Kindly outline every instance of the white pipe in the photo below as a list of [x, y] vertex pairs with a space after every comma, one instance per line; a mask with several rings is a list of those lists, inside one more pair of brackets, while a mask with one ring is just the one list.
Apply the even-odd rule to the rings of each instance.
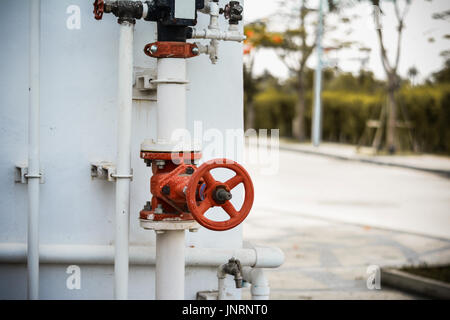
[[172, 142], [172, 135], [176, 129], [186, 129], [186, 60], [178, 58], [165, 58], [163, 59], [158, 59], [157, 65], [158, 69], [157, 109], [157, 136], [159, 142]]
[[270, 293], [270, 289], [269, 282], [265, 276], [262, 268], [258, 268], [243, 267], [243, 279], [247, 282], [251, 283], [251, 288], [252, 300], [269, 300]]
[[233, 41], [240, 42], [246, 39], [246, 36], [242, 34], [238, 31], [225, 31], [214, 29], [197, 29], [193, 28], [192, 40], [193, 39], [213, 39], [218, 40]]
[[28, 231], [27, 236], [28, 248], [27, 252], [28, 280], [28, 299], [34, 300], [39, 298], [39, 198], [40, 188], [39, 184], [40, 168], [40, 132], [39, 128], [40, 122], [40, 54], [40, 0], [30, 0], [30, 23], [29, 28], [30, 36], [29, 41], [30, 45], [29, 52], [29, 108], [28, 169], [27, 177], [28, 181]]
[[224, 276], [222, 277], [218, 276], [218, 300], [228, 300], [227, 297], [227, 288], [225, 284], [225, 281], [226, 277]]
[[[181, 142], [185, 142], [183, 137], [186, 133], [186, 60], [178, 58], [164, 58], [158, 60], [157, 64], [158, 68], [157, 111], [157, 131], [158, 143], [162, 144], [167, 143], [177, 145]], [[156, 241], [155, 296], [157, 300], [180, 300], [184, 299], [185, 256], [185, 230], [165, 230], [157, 232], [156, 237]]]
[[[243, 280], [251, 284], [251, 290], [252, 300], [269, 300], [270, 292], [270, 288], [269, 283], [267, 279], [264, 274], [263, 269], [260, 268], [244, 267], [242, 271]], [[225, 264], [218, 267], [217, 275], [218, 281], [218, 300], [228, 300], [228, 290], [225, 281], [227, 274], [224, 270]]]
[[131, 135], [132, 113], [132, 94], [133, 72], [133, 38], [134, 24], [125, 21], [120, 24], [119, 52], [118, 89], [118, 134], [116, 176], [115, 231], [115, 289], [114, 293], [116, 299], [127, 299], [128, 295], [128, 282], [129, 260], [128, 254], [129, 236], [130, 201], [131, 159]]
[[155, 286], [155, 294], [156, 300], [184, 300], [185, 264], [185, 230], [171, 230], [156, 234], [156, 266], [155, 271], [156, 275]]
[[225, 269], [226, 264], [223, 264], [219, 266], [217, 271], [218, 285], [218, 300], [228, 300], [229, 295], [227, 294], [228, 292], [225, 282], [227, 274], [224, 269]]
[[[185, 265], [193, 267], [217, 267], [230, 259], [234, 257], [240, 261], [242, 266], [265, 268], [276, 268], [282, 265], [284, 261], [284, 254], [280, 249], [273, 247], [241, 248], [239, 249], [192, 248], [185, 248]], [[114, 247], [106, 245], [40, 245], [40, 260], [42, 264], [81, 264], [104, 265], [110, 265], [114, 263]], [[9, 263], [25, 263], [27, 259], [27, 248], [26, 244], [20, 243], [0, 243], [0, 263], [4, 264]], [[155, 265], [156, 257], [156, 251], [155, 247], [141, 246], [130, 246], [130, 264], [135, 265]]]

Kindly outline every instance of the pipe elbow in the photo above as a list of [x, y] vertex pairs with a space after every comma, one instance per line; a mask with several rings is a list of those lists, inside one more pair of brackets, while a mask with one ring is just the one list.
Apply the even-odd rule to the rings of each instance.
[[280, 249], [276, 247], [262, 247], [254, 246], [253, 248], [256, 253], [256, 262], [253, 268], [277, 268], [281, 266], [285, 261], [285, 257], [284, 252]]

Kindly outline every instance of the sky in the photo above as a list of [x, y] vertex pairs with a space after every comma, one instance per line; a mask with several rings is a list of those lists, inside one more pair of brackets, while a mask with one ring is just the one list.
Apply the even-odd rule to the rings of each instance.
[[[418, 82], [423, 81], [432, 73], [442, 68], [444, 60], [440, 55], [442, 51], [450, 49], [450, 40], [442, 38], [446, 34], [450, 34], [450, 21], [432, 19], [432, 13], [450, 10], [450, 0], [432, 0], [431, 2], [423, 0], [412, 0], [411, 6], [406, 17], [402, 43], [399, 70], [401, 76], [406, 77], [409, 68], [414, 66], [419, 70]], [[345, 12], [350, 15], [356, 13], [360, 18], [351, 20], [350, 26], [354, 31], [350, 36], [346, 36], [342, 33], [338, 35], [341, 39], [357, 41], [372, 49], [366, 69], [373, 71], [378, 79], [385, 79], [385, 73], [381, 63], [378, 40], [372, 20], [370, 3], [358, 4]], [[288, 70], [273, 51], [262, 49], [256, 54], [254, 69], [256, 75], [260, 74], [266, 70], [276, 76], [283, 78], [288, 77]], [[382, 20], [383, 30], [387, 51], [392, 61], [396, 51], [397, 34], [395, 30], [396, 20], [392, 4], [385, 0], [382, 6], [383, 13]], [[246, 23], [270, 16], [277, 12], [278, 2], [273, 0], [244, 0], [244, 22]], [[339, 53], [333, 53], [325, 58], [331, 61], [338, 61], [338, 66], [342, 71], [357, 72], [362, 64], [356, 58], [362, 57], [357, 49]], [[309, 60], [308, 67], [315, 67], [317, 60], [315, 53]], [[311, 7], [317, 6], [319, 0], [310, 0]], [[429, 38], [435, 38], [434, 42], [429, 42]]]

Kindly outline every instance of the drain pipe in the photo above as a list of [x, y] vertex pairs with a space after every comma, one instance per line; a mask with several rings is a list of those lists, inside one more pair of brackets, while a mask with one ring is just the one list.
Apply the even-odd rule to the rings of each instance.
[[40, 120], [40, 30], [40, 0], [30, 0], [30, 23], [29, 27], [30, 37], [29, 41], [30, 45], [29, 56], [29, 110], [28, 165], [28, 172], [26, 176], [28, 185], [28, 227], [27, 240], [28, 244], [27, 255], [28, 279], [28, 299], [34, 300], [39, 299], [39, 224], [40, 162], [40, 132], [39, 128]]
[[115, 299], [123, 300], [128, 298], [129, 247], [130, 194], [131, 166], [131, 140], [132, 106], [133, 54], [133, 43], [134, 21], [124, 20], [119, 20], [120, 28], [119, 51], [118, 90], [118, 128], [117, 161], [117, 170], [115, 175], [116, 181], [115, 226], [115, 265], [114, 269], [115, 279], [115, 285], [114, 289]]
[[262, 268], [246, 267], [242, 268], [240, 265], [239, 260], [234, 259], [230, 259], [228, 263], [220, 266], [217, 273], [218, 281], [218, 300], [227, 300], [229, 297], [228, 289], [225, 283], [226, 275], [233, 275], [236, 283], [236, 288], [242, 288], [246, 282], [251, 284], [251, 290], [252, 300], [269, 300], [270, 292], [270, 288], [268, 279], [265, 276]]
[[243, 270], [243, 275], [244, 281], [251, 284], [251, 290], [252, 300], [269, 300], [270, 292], [269, 280], [265, 277], [264, 272], [262, 268], [258, 268], [244, 267]]

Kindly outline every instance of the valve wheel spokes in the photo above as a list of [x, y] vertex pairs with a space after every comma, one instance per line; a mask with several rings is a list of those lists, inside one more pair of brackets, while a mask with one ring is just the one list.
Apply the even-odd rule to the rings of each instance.
[[225, 204], [224, 204], [221, 206], [230, 217], [231, 218], [237, 217], [238, 213], [233, 205], [230, 201], [226, 201]]
[[244, 178], [240, 175], [236, 174], [234, 177], [226, 181], [225, 184], [230, 190], [234, 189], [237, 185], [244, 181]]
[[[207, 228], [212, 230], [221, 231], [228, 230], [237, 226], [246, 218], [249, 213], [253, 203], [254, 197], [253, 185], [250, 176], [244, 168], [235, 162], [225, 159], [216, 159], [207, 162], [200, 166], [193, 175], [187, 187], [186, 194], [186, 198], [189, 210], [198, 223]], [[245, 190], [245, 198], [241, 208], [238, 211], [230, 201], [231, 196], [230, 191], [243, 182]], [[205, 217], [205, 213], [212, 207], [221, 207], [228, 215], [229, 219], [225, 221], [215, 221]], [[217, 168], [223, 168], [231, 170], [235, 172], [235, 176], [224, 182], [218, 181], [211, 175], [211, 170]], [[205, 196], [202, 201], [198, 201], [196, 196], [198, 187], [202, 179], [206, 185]]]
[[96, 20], [101, 20], [104, 12], [104, 0], [95, 0], [93, 4], [94, 6], [94, 10], [93, 12]]

